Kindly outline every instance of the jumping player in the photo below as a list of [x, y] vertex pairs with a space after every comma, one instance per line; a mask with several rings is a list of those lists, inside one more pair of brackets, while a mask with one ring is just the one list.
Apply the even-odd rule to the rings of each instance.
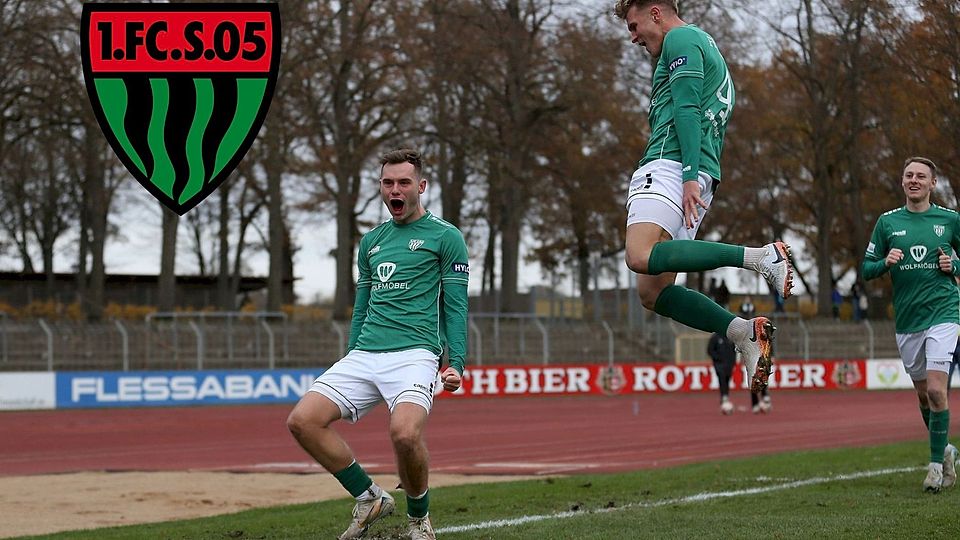
[[721, 182], [720, 159], [726, 129], [735, 101], [735, 88], [727, 66], [712, 36], [680, 19], [676, 0], [617, 0], [614, 10], [616, 16], [626, 22], [632, 42], [645, 48], [657, 60], [649, 111], [650, 136], [645, 153], [631, 179], [627, 200], [626, 263], [638, 276], [638, 292], [645, 307], [693, 328], [726, 335], [740, 351], [754, 392], [767, 387], [772, 364], [772, 343], [774, 327], [767, 317], [739, 318], [699, 292], [675, 284], [677, 272], [699, 272], [730, 266], [751, 269], [763, 275], [777, 293], [786, 299], [791, 295], [793, 274], [789, 246], [780, 241], [756, 248], [693, 240]]

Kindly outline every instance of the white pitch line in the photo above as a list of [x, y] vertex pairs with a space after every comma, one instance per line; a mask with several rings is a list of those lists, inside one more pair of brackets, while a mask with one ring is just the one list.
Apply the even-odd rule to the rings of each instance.
[[555, 519], [564, 519], [581, 515], [612, 512], [636, 508], [654, 508], [671, 505], [705, 501], [715, 499], [752, 495], [838, 481], [846, 481], [892, 474], [896, 474], [921, 470], [921, 467], [904, 467], [837, 475], [830, 477], [817, 477], [775, 485], [730, 491], [716, 492], [708, 492], [672, 499], [668, 499], [650, 502], [631, 503], [612, 508], [602, 508], [585, 511], [568, 511], [551, 514], [545, 514], [506, 519], [488, 521], [466, 525], [443, 527], [436, 529], [437, 534], [460, 532], [514, 526], [529, 523]]

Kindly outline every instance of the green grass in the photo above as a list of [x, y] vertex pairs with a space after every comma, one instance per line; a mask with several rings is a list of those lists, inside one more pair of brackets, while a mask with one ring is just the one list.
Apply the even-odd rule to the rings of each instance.
[[[731, 538], [960, 538], [960, 487], [934, 495], [923, 493], [920, 486], [925, 474], [925, 441], [865, 448], [787, 453], [757, 458], [697, 464], [673, 468], [607, 475], [587, 475], [564, 478], [439, 488], [431, 490], [431, 516], [443, 539], [508, 539]], [[209, 518], [64, 533], [31, 538], [58, 539], [278, 539], [335, 538], [347, 524], [353, 500], [340, 500], [254, 510]], [[366, 538], [398, 538], [403, 533], [405, 501], [398, 496], [398, 513], [375, 524]], [[442, 528], [530, 516], [572, 515], [568, 517], [552, 517], [535, 522], [444, 534]], [[836, 475], [904, 468], [913, 470], [853, 479], [836, 479]], [[819, 477], [833, 480], [746, 494], [740, 490], [763, 489]], [[692, 500], [693, 495], [723, 492], [731, 495]]]

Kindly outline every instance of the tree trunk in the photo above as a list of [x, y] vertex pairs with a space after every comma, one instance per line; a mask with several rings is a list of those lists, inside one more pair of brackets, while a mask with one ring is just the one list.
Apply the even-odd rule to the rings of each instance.
[[160, 312], [172, 312], [176, 304], [176, 283], [175, 264], [177, 245], [177, 232], [179, 217], [176, 213], [161, 205], [161, 210], [163, 215], [160, 272], [158, 280], [158, 292], [157, 307]]
[[105, 302], [105, 264], [104, 257], [108, 220], [108, 206], [103, 162], [101, 158], [100, 130], [98, 126], [87, 123], [85, 127], [84, 143], [85, 149], [85, 166], [87, 213], [90, 238], [91, 272], [89, 280], [88, 296], [84, 304], [87, 320], [98, 321], [102, 319]]
[[229, 217], [230, 211], [229, 196], [231, 182], [227, 181], [219, 186], [220, 203], [219, 208], [218, 257], [217, 291], [219, 308], [224, 311], [232, 311], [236, 309], [233, 293], [230, 288], [229, 245]]
[[352, 202], [341, 200], [349, 197], [349, 193], [344, 189], [340, 189], [337, 194], [338, 201], [336, 213], [337, 233], [337, 242], [335, 250], [336, 276], [336, 289], [334, 298], [333, 317], [337, 320], [348, 320], [351, 314], [351, 309], [355, 292], [355, 285], [353, 273], [354, 241], [355, 216]]
[[282, 286], [284, 271], [284, 243], [285, 239], [283, 217], [282, 189], [281, 185], [282, 173], [281, 166], [273, 160], [279, 160], [279, 156], [271, 152], [267, 166], [267, 183], [269, 227], [269, 267], [267, 303], [266, 310], [275, 312], [280, 310], [282, 302]]
[[[529, 311], [529, 306], [522, 305], [518, 291], [518, 281], [520, 234], [522, 225], [520, 213], [522, 209], [509, 203], [505, 212], [501, 233], [501, 289], [503, 310], [508, 313], [517, 313]], [[514, 202], [517, 198], [507, 193], [508, 199]]]

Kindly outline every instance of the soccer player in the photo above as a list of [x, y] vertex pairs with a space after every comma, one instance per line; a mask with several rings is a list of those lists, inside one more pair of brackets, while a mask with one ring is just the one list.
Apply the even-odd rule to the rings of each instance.
[[921, 157], [910, 157], [904, 164], [901, 181], [906, 200], [905, 206], [884, 213], [879, 217], [866, 250], [862, 271], [863, 278], [870, 280], [889, 272], [892, 280], [896, 339], [903, 364], [917, 392], [922, 416], [929, 433], [930, 463], [922, 485], [925, 491], [936, 493], [943, 487], [953, 486], [957, 477], [955, 467], [957, 448], [948, 444], [949, 414], [947, 390], [947, 376], [958, 337], [958, 288], [953, 276], [960, 275], [960, 262], [950, 257], [960, 246], [960, 213], [932, 204], [930, 198], [937, 181], [937, 168], [931, 160]]
[[390, 434], [406, 499], [410, 536], [416, 540], [436, 538], [429, 517], [428, 452], [422, 435], [432, 403], [445, 339], [450, 362], [440, 377], [444, 389], [453, 392], [460, 387], [467, 347], [468, 261], [465, 240], [458, 229], [424, 209], [419, 198], [426, 188], [420, 153], [411, 149], [399, 149], [381, 156], [380, 195], [392, 218], [364, 235], [359, 243], [357, 291], [347, 354], [319, 377], [288, 416], [288, 427], [300, 445], [356, 498], [352, 521], [339, 539], [361, 538], [373, 522], [393, 512], [396, 504], [390, 494], [372, 481], [342, 438], [329, 426], [342, 418], [354, 423], [383, 401], [390, 410]]
[[735, 89], [727, 65], [712, 37], [694, 25], [687, 24], [679, 17], [676, 0], [618, 0], [613, 12], [626, 23], [632, 42], [644, 47], [657, 61], [649, 110], [650, 136], [645, 153], [631, 179], [627, 200], [626, 265], [638, 275], [638, 292], [645, 307], [693, 328], [727, 335], [741, 353], [754, 392], [766, 388], [772, 367], [772, 341], [775, 328], [766, 316], [747, 319], [738, 317], [699, 292], [675, 284], [676, 273], [705, 271], [729, 266], [759, 271], [785, 300], [791, 293], [793, 272], [788, 245], [780, 241], [756, 248], [693, 240], [721, 181], [720, 158], [727, 124], [735, 102]]

